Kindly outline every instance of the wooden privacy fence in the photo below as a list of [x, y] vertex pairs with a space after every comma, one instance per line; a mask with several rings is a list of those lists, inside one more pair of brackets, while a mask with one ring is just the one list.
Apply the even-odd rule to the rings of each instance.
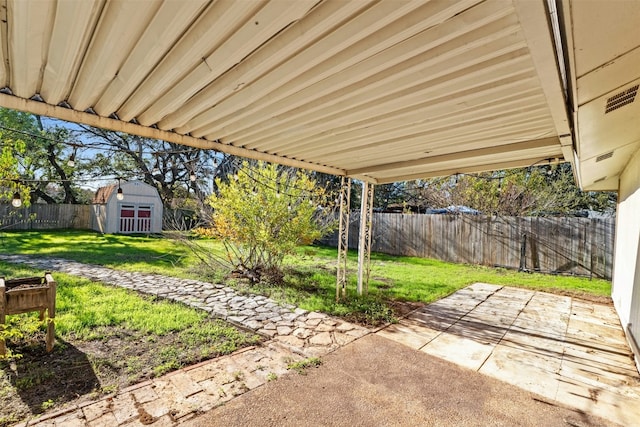
[[[383, 253], [439, 259], [445, 261], [492, 266], [500, 266], [530, 271], [594, 276], [611, 280], [612, 272], [615, 222], [613, 218], [602, 219], [526, 217], [502, 217], [463, 215], [441, 215], [374, 213], [373, 222], [372, 251]], [[69, 229], [90, 229], [90, 205], [56, 205], [34, 204], [29, 207], [16, 209], [9, 205], [0, 205], [0, 230]], [[349, 235], [349, 248], [357, 248], [359, 227], [358, 211], [351, 215]], [[321, 243], [337, 246], [337, 232], [324, 239]]]
[[2, 204], [0, 207], [0, 230], [27, 230], [50, 229], [90, 229], [90, 205], [58, 204], [33, 204], [28, 207], [19, 208], [17, 209], [7, 204]]
[[[612, 276], [615, 222], [613, 218], [597, 219], [567, 217], [559, 218], [533, 217], [506, 217], [463, 215], [437, 215], [374, 213], [373, 220], [372, 251], [390, 254], [431, 258], [452, 262], [503, 267], [548, 273], [586, 275], [610, 280]], [[357, 248], [359, 227], [358, 212], [352, 215], [349, 233], [349, 248]], [[337, 246], [337, 233], [322, 240], [324, 244]]]

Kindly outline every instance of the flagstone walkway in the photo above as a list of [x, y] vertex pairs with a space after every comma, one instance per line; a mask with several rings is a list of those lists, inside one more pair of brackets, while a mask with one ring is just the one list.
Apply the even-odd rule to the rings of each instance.
[[266, 297], [255, 295], [241, 295], [234, 290], [223, 285], [188, 279], [183, 279], [153, 274], [116, 270], [96, 265], [84, 264], [68, 260], [55, 258], [40, 258], [21, 255], [0, 255], [0, 260], [29, 266], [46, 271], [57, 271], [148, 294], [154, 295], [207, 311], [215, 318], [219, 318], [273, 340], [295, 353], [307, 357], [323, 355], [368, 333], [367, 329], [329, 316], [323, 313], [311, 312], [288, 305], [281, 305]]
[[207, 311], [213, 317], [223, 319], [234, 325], [254, 332], [268, 339], [260, 346], [243, 349], [231, 355], [204, 362], [120, 391], [114, 396], [69, 407], [23, 423], [18, 426], [109, 427], [151, 425], [160, 427], [174, 425], [211, 409], [235, 397], [259, 386], [287, 372], [289, 364], [305, 358], [323, 356], [369, 333], [368, 329], [316, 312], [311, 312], [288, 305], [282, 305], [264, 296], [240, 294], [226, 286], [196, 280], [175, 278], [161, 275], [122, 271], [95, 265], [89, 265], [63, 259], [0, 254], [0, 260], [24, 265], [50, 272], [62, 272], [168, 299]]
[[[613, 307], [530, 290], [477, 283], [411, 313], [397, 323], [381, 329], [375, 334], [436, 357], [441, 358], [532, 392], [551, 405], [557, 402], [603, 418], [617, 425], [640, 425], [640, 380]], [[265, 297], [240, 295], [232, 289], [219, 284], [147, 274], [120, 271], [64, 260], [0, 254], [0, 260], [27, 265], [47, 271], [59, 271], [174, 300], [205, 310], [215, 316], [268, 338], [262, 345], [243, 349], [236, 353], [179, 370], [168, 375], [133, 386], [105, 399], [78, 404], [24, 423], [18, 426], [119, 427], [150, 425], [157, 426], [172, 426], [207, 412], [215, 418], [216, 407], [285, 373], [290, 363], [311, 356], [323, 356], [371, 332], [364, 328], [321, 314], [281, 305]], [[365, 340], [361, 340], [331, 355], [346, 357]], [[381, 352], [385, 342], [377, 341]], [[353, 372], [354, 379], [363, 372]]]

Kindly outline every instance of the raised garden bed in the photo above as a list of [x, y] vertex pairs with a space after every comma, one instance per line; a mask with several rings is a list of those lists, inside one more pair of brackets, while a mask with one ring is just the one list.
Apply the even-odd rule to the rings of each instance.
[[[35, 311], [39, 311], [40, 320], [44, 320], [44, 313], [47, 311], [48, 320], [47, 325], [46, 346], [47, 352], [52, 352], [54, 344], [55, 328], [54, 324], [56, 292], [56, 283], [50, 273], [46, 273], [41, 277], [31, 277], [6, 280], [0, 276], [0, 327], [4, 327], [6, 319], [6, 315], [19, 314]], [[4, 340], [0, 338], [0, 356], [5, 354], [5, 344]]]

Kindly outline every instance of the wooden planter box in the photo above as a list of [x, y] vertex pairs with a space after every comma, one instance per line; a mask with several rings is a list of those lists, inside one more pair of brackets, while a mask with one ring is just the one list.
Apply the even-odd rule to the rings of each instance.
[[[48, 313], [48, 320], [46, 342], [46, 347], [48, 352], [52, 351], [54, 343], [55, 328], [53, 319], [55, 315], [56, 284], [50, 273], [45, 273], [44, 277], [31, 277], [6, 280], [0, 276], [0, 326], [3, 327], [6, 320], [6, 315], [19, 314], [34, 311], [39, 311], [40, 315], [40, 320], [44, 320], [45, 309]], [[4, 340], [0, 339], [0, 355], [5, 355], [5, 344]]]

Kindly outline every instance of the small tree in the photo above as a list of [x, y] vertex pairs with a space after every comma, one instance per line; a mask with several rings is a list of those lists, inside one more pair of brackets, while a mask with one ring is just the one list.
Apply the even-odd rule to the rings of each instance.
[[227, 260], [236, 272], [256, 282], [260, 281], [263, 274], [278, 275], [285, 255], [293, 253], [296, 246], [311, 243], [333, 229], [335, 222], [332, 210], [329, 206], [331, 198], [308, 174], [301, 171], [262, 162], [250, 163], [245, 161], [239, 171], [225, 183], [220, 178], [216, 181], [218, 192], [210, 197], [209, 203], [213, 209], [211, 220], [211, 228], [205, 231], [221, 240], [225, 247]]

